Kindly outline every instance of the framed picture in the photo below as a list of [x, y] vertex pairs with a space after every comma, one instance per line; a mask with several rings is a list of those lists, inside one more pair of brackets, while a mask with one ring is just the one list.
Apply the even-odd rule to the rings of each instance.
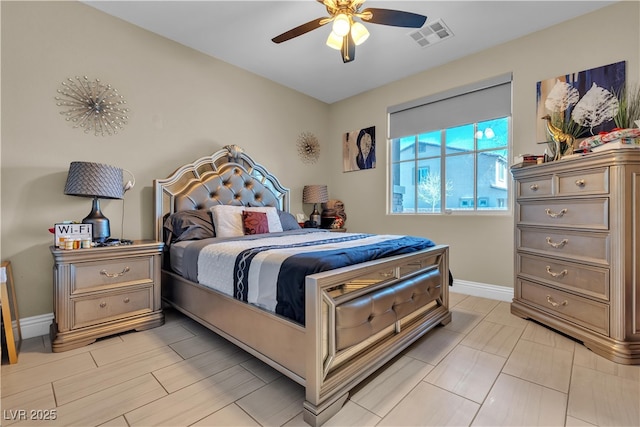
[[536, 142], [541, 143], [547, 141], [545, 116], [550, 116], [553, 124], [577, 138], [588, 137], [603, 132], [611, 131], [615, 127], [614, 118], [617, 113], [619, 104], [618, 99], [624, 87], [626, 75], [625, 61], [547, 79], [537, 83], [536, 92], [537, 107], [536, 112]]
[[6, 340], [1, 344], [6, 349], [10, 365], [18, 362], [18, 354], [22, 340], [20, 321], [13, 279], [13, 275], [10, 261], [3, 261], [0, 266], [0, 303], [2, 307], [3, 338]]
[[346, 172], [362, 170], [375, 168], [376, 162], [376, 158], [375, 149], [376, 145], [375, 140], [375, 126], [354, 131], [348, 132], [343, 135], [343, 171]]

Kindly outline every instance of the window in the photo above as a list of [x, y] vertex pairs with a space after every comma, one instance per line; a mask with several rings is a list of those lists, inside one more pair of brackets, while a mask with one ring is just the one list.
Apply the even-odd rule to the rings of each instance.
[[472, 88], [466, 87], [389, 109], [390, 117], [390, 208], [390, 213], [419, 213], [490, 212], [506, 211], [509, 205], [508, 164], [510, 140], [511, 75], [476, 84]]

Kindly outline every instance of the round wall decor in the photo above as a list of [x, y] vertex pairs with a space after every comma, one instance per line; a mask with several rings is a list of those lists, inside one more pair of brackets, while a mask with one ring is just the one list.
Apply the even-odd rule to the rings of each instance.
[[61, 95], [55, 97], [58, 106], [63, 107], [61, 114], [66, 116], [66, 120], [72, 122], [74, 128], [83, 128], [85, 133], [93, 132], [95, 136], [102, 135], [102, 136], [116, 134], [128, 121], [128, 108], [123, 107], [126, 103], [124, 97], [118, 94], [117, 90], [110, 85], [102, 83], [98, 78], [92, 81], [85, 76], [81, 78], [76, 75], [75, 79], [69, 78], [62, 83], [62, 87], [57, 92]]
[[305, 163], [314, 163], [318, 160], [320, 153], [320, 145], [317, 137], [310, 132], [304, 132], [299, 135], [297, 142], [297, 146], [298, 154], [301, 160]]

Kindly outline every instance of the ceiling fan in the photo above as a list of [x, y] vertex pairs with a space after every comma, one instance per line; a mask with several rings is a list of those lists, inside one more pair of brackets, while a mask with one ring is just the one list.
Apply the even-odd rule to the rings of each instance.
[[369, 32], [363, 24], [355, 18], [372, 23], [392, 26], [412, 28], [421, 28], [428, 17], [418, 14], [396, 10], [376, 8], [368, 8], [360, 10], [365, 0], [316, 0], [325, 6], [330, 16], [316, 19], [294, 28], [273, 38], [273, 43], [281, 43], [309, 32], [333, 21], [333, 28], [326, 42], [328, 46], [341, 51], [343, 63], [352, 62], [355, 58], [355, 46], [364, 42], [369, 37]]

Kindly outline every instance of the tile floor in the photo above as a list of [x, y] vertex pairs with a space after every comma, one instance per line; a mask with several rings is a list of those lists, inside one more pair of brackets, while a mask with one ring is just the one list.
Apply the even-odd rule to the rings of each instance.
[[[509, 303], [451, 293], [452, 323], [436, 328], [401, 354], [368, 381], [357, 388], [341, 411], [327, 422], [326, 426], [471, 426], [640, 426], [640, 366], [625, 366], [610, 362], [594, 354], [580, 344], [539, 325], [510, 315]], [[139, 426], [304, 426], [301, 410], [304, 397], [303, 388], [256, 359], [175, 311], [167, 311], [166, 325], [148, 331], [127, 333], [101, 340], [89, 346], [61, 353], [51, 353], [48, 337], [31, 338], [23, 343], [18, 365], [2, 365], [1, 382], [2, 425]], [[36, 423], [30, 416], [54, 415], [56, 420]]]

